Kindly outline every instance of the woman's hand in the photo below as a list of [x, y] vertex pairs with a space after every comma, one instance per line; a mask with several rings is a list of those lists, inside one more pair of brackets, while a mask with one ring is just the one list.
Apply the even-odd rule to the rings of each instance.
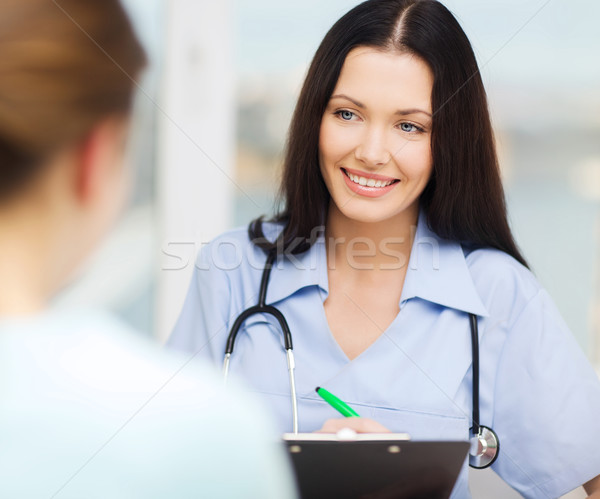
[[322, 427], [317, 433], [336, 433], [344, 428], [349, 428], [358, 433], [388, 433], [391, 431], [379, 423], [371, 419], [359, 417], [351, 417], [347, 418], [330, 419], [325, 422]]

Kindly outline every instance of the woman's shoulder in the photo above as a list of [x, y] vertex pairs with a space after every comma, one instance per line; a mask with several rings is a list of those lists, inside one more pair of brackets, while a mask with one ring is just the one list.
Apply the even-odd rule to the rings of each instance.
[[28, 377], [38, 379], [36, 391], [43, 393], [45, 389], [72, 392], [86, 393], [91, 404], [109, 405], [117, 402], [118, 397], [112, 394], [128, 391], [143, 396], [152, 394], [167, 379], [174, 378], [164, 389], [166, 394], [176, 394], [185, 391], [208, 394], [216, 384], [200, 382], [210, 378], [213, 373], [203, 373], [199, 376], [184, 374], [174, 376], [188, 360], [170, 352], [165, 352], [147, 336], [137, 331], [112, 314], [100, 310], [88, 309], [54, 308], [34, 317], [0, 323], [0, 342], [6, 351], [19, 360], [14, 367], [27, 372]]
[[[199, 270], [207, 270], [213, 268], [217, 268], [223, 270], [229, 270], [250, 264], [254, 262], [260, 263], [261, 269], [265, 258], [264, 251], [251, 239], [248, 226], [241, 226], [225, 231], [213, 239], [208, 243], [203, 243], [199, 249], [196, 263]], [[262, 222], [262, 228], [265, 238], [270, 241], [274, 241], [277, 237], [283, 228], [283, 224], [274, 222]]]
[[508, 308], [516, 314], [535, 298], [543, 288], [531, 270], [526, 267], [509, 254], [500, 250], [492, 248], [467, 248], [463, 246], [463, 251], [465, 255], [465, 260], [475, 286], [481, 298], [491, 315], [498, 313], [505, 314]]
[[[213, 239], [211, 240], [209, 244], [219, 243], [225, 241], [237, 241], [245, 243], [251, 243], [249, 225], [243, 225], [245, 226], [240, 226], [227, 230], [223, 232]], [[266, 239], [270, 241], [274, 241], [282, 230], [284, 226], [283, 222], [262, 221], [260, 225]]]

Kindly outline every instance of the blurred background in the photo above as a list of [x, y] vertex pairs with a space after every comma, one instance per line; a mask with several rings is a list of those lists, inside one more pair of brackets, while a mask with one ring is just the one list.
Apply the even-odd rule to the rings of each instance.
[[[148, 334], [164, 340], [173, 326], [187, 289], [196, 253], [202, 244], [227, 228], [247, 224], [253, 217], [273, 211], [286, 131], [305, 72], [322, 37], [335, 20], [359, 2], [344, 0], [281, 2], [274, 0], [229, 0], [217, 3], [194, 0], [124, 0], [153, 62], [140, 86], [135, 130], [130, 149], [130, 159], [138, 177], [129, 210], [114, 236], [95, 257], [85, 276], [61, 297], [61, 301], [104, 304]], [[488, 92], [506, 188], [510, 219], [517, 239], [538, 278], [550, 292], [582, 347], [596, 364], [600, 363], [600, 98], [600, 36], [594, 22], [600, 18], [600, 3], [581, 0], [566, 3], [528, 0], [446, 0], [445, 5], [455, 14], [472, 42]]]
[[[272, 213], [286, 131], [305, 71], [322, 37], [335, 20], [359, 2], [344, 0], [285, 2], [274, 0], [128, 0], [124, 1], [153, 62], [140, 85], [135, 131], [130, 148], [130, 162], [138, 177], [129, 210], [112, 237], [93, 258], [85, 275], [59, 298], [60, 303], [107, 306], [140, 330], [164, 342], [173, 326], [188, 288], [195, 256], [201, 245], [228, 228], [245, 225], [257, 215]], [[487, 88], [507, 194], [509, 214], [516, 238], [537, 277], [552, 295], [571, 330], [595, 366], [600, 366], [600, 57], [600, 37], [596, 24], [600, 16], [600, 3], [583, 0], [561, 2], [542, 0], [445, 0], [445, 5], [454, 13], [470, 38]], [[474, 482], [475, 497], [493, 497], [491, 489]], [[511, 497], [504, 488], [496, 496]]]

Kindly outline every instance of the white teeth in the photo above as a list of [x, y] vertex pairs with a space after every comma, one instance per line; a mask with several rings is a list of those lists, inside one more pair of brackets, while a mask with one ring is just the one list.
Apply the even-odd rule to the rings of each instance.
[[369, 179], [352, 174], [353, 173], [346, 172], [347, 176], [351, 179], [352, 182], [359, 184], [363, 186], [374, 187], [385, 187], [393, 183], [393, 180], [389, 181], [376, 180], [371, 178]]

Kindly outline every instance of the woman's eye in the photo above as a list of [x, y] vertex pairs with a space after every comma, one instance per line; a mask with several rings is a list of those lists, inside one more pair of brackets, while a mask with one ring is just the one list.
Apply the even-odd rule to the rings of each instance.
[[404, 122], [406, 123], [401, 123], [400, 127], [402, 131], [407, 132], [415, 132], [419, 131], [418, 126], [417, 128], [414, 124], [408, 123]]
[[355, 116], [353, 112], [345, 110], [342, 110], [338, 112], [338, 114], [343, 120], [348, 121], [353, 120], [351, 119]]

